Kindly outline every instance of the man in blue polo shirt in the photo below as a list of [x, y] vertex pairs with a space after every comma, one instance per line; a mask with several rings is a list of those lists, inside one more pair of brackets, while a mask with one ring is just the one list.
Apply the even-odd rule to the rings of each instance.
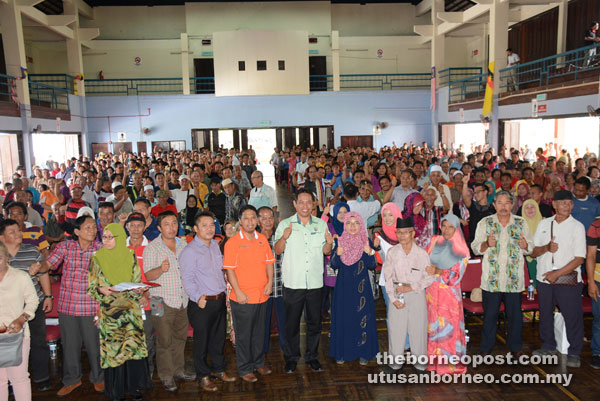
[[586, 177], [581, 177], [576, 180], [573, 192], [575, 198], [573, 204], [572, 216], [584, 225], [586, 232], [596, 219], [596, 218], [600, 217], [600, 202], [593, 197], [587, 196], [591, 185], [590, 180]]

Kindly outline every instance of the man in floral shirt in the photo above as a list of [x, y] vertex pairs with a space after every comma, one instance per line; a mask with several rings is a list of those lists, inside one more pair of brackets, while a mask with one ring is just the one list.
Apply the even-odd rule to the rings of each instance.
[[471, 245], [473, 252], [477, 255], [483, 255], [481, 284], [484, 315], [484, 320], [480, 350], [482, 354], [487, 354], [492, 352], [495, 342], [497, 321], [501, 303], [504, 303], [509, 326], [507, 343], [512, 353], [519, 354], [522, 348], [522, 326], [521, 293], [525, 290], [524, 275], [524, 256], [530, 253], [533, 249], [533, 240], [526, 221], [522, 218], [511, 213], [514, 199], [512, 193], [505, 191], [500, 191], [497, 195], [494, 204], [497, 213], [484, 218], [478, 223], [473, 241]]

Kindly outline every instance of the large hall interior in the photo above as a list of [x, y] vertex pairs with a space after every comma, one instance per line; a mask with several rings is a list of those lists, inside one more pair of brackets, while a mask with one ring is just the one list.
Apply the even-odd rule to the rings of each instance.
[[[156, 157], [167, 158], [191, 150], [216, 155], [234, 148], [240, 154], [252, 154], [266, 184], [274, 188], [279, 206], [277, 217], [285, 219], [296, 213], [293, 183], [281, 181], [273, 167], [273, 150], [310, 150], [374, 149], [383, 161], [384, 151], [413, 145], [472, 154], [516, 151], [524, 156], [540, 149], [575, 159], [600, 156], [600, 38], [587, 40], [600, 16], [600, 0], [320, 0], [290, 1], [120, 0], [0, 0], [0, 191], [13, 181], [17, 171], [33, 177], [36, 167], [55, 169], [62, 163], [105, 160], [123, 155], [150, 163]], [[364, 366], [357, 361], [340, 364], [329, 356], [331, 313], [324, 312], [318, 357], [325, 370], [317, 373], [301, 360], [294, 375], [287, 372], [274, 311], [270, 328], [270, 350], [265, 359], [274, 372], [255, 383], [217, 381], [216, 393], [205, 392], [196, 382], [178, 383], [178, 393], [165, 391], [156, 372], [145, 400], [461, 400], [598, 400], [598, 370], [589, 368], [593, 327], [592, 302], [584, 290], [584, 343], [580, 369], [567, 368], [565, 354], [557, 365], [481, 365], [468, 371], [482, 376], [573, 374], [570, 383], [426, 383], [382, 384], [369, 381], [382, 370], [374, 360]], [[50, 391], [40, 391], [31, 380], [33, 400], [53, 400], [62, 385], [63, 363], [57, 312], [47, 316], [48, 342], [54, 351], [50, 364]], [[523, 315], [523, 352], [527, 354], [540, 347], [540, 322], [534, 313]], [[87, 353], [82, 351], [83, 385], [66, 399], [91, 401], [108, 399], [92, 387]], [[465, 315], [469, 355], [479, 354], [484, 312]], [[388, 351], [387, 308], [381, 293], [374, 300], [379, 351]], [[509, 353], [507, 320], [502, 312], [497, 329], [495, 354]], [[228, 338], [224, 347], [228, 371], [235, 372], [237, 351]], [[185, 350], [186, 367], [194, 371], [193, 334], [191, 327]], [[307, 327], [303, 319], [300, 336], [303, 353]]]

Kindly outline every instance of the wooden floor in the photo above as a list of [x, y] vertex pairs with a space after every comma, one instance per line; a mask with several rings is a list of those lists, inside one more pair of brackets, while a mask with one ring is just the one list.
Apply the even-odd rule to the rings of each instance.
[[[566, 357], [561, 357], [559, 366], [490, 366], [469, 368], [469, 373], [492, 374], [498, 378], [503, 374], [537, 374], [543, 376], [547, 373], [573, 373], [571, 384], [566, 388], [560, 385], [546, 384], [368, 384], [368, 374], [379, 373], [380, 367], [372, 360], [368, 366], [360, 366], [358, 361], [338, 365], [328, 356], [329, 342], [329, 320], [324, 321], [319, 351], [321, 362], [326, 370], [318, 373], [313, 372], [301, 361], [295, 374], [285, 374], [283, 355], [279, 346], [279, 340], [276, 334], [271, 336], [271, 350], [265, 359], [274, 372], [269, 376], [260, 377], [258, 382], [250, 384], [239, 380], [230, 384], [218, 383], [219, 390], [216, 394], [203, 392], [196, 382], [179, 383], [179, 391], [175, 395], [164, 391], [155, 373], [153, 380], [153, 387], [146, 392], [144, 399], [149, 400], [310, 400], [425, 400], [429, 401], [468, 400], [496, 400], [503, 399], [532, 401], [537, 400], [600, 400], [600, 370], [594, 370], [589, 365], [591, 356], [589, 340], [585, 342], [581, 368], [566, 370]], [[87, 361], [84, 351], [82, 355], [84, 371], [83, 386], [66, 399], [73, 400], [98, 401], [107, 399], [102, 395], [95, 393], [89, 381]], [[60, 358], [52, 362], [51, 378], [53, 386], [52, 390], [42, 393], [33, 391], [33, 400], [56, 400], [55, 394], [61, 385], [61, 362]], [[380, 298], [376, 303], [378, 321], [379, 345], [380, 351], [386, 351], [388, 347], [384, 302]], [[540, 346], [537, 324], [524, 323], [524, 352], [529, 354]], [[482, 321], [476, 317], [469, 319], [469, 335], [468, 354], [478, 353]], [[280, 209], [284, 217], [291, 215], [289, 193], [278, 188]], [[228, 373], [236, 374], [234, 349], [228, 341], [225, 349]], [[504, 328], [499, 328], [494, 354], [506, 353]], [[186, 367], [193, 372], [192, 342], [188, 341], [186, 348]], [[591, 339], [591, 316], [585, 316], [586, 339]], [[402, 373], [413, 373], [411, 366], [404, 366]], [[301, 336], [301, 344], [303, 350], [305, 337]]]

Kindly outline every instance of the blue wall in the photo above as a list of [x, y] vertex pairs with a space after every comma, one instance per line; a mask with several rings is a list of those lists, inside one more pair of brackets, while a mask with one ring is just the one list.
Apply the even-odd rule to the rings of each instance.
[[[213, 95], [193, 95], [105, 97], [86, 97], [88, 117], [110, 116], [111, 140], [116, 142], [116, 132], [126, 132], [127, 140], [134, 143], [138, 141], [146, 141], [150, 150], [152, 141], [173, 140], [187, 140], [187, 147], [191, 149], [191, 130], [205, 128], [266, 128], [259, 122], [270, 121], [270, 126], [293, 126], [334, 125], [335, 145], [340, 145], [340, 135], [371, 135], [374, 122], [386, 121], [390, 126], [383, 130], [381, 136], [375, 136], [374, 147], [395, 143], [431, 141], [431, 113], [429, 109], [429, 91], [356, 91], [352, 92], [315, 92], [308, 95], [217, 97]], [[88, 118], [88, 139], [90, 143], [109, 141], [107, 118]], [[147, 114], [150, 107], [152, 114], [148, 117], [116, 117]], [[151, 134], [140, 134], [141, 128], [151, 128]]]

